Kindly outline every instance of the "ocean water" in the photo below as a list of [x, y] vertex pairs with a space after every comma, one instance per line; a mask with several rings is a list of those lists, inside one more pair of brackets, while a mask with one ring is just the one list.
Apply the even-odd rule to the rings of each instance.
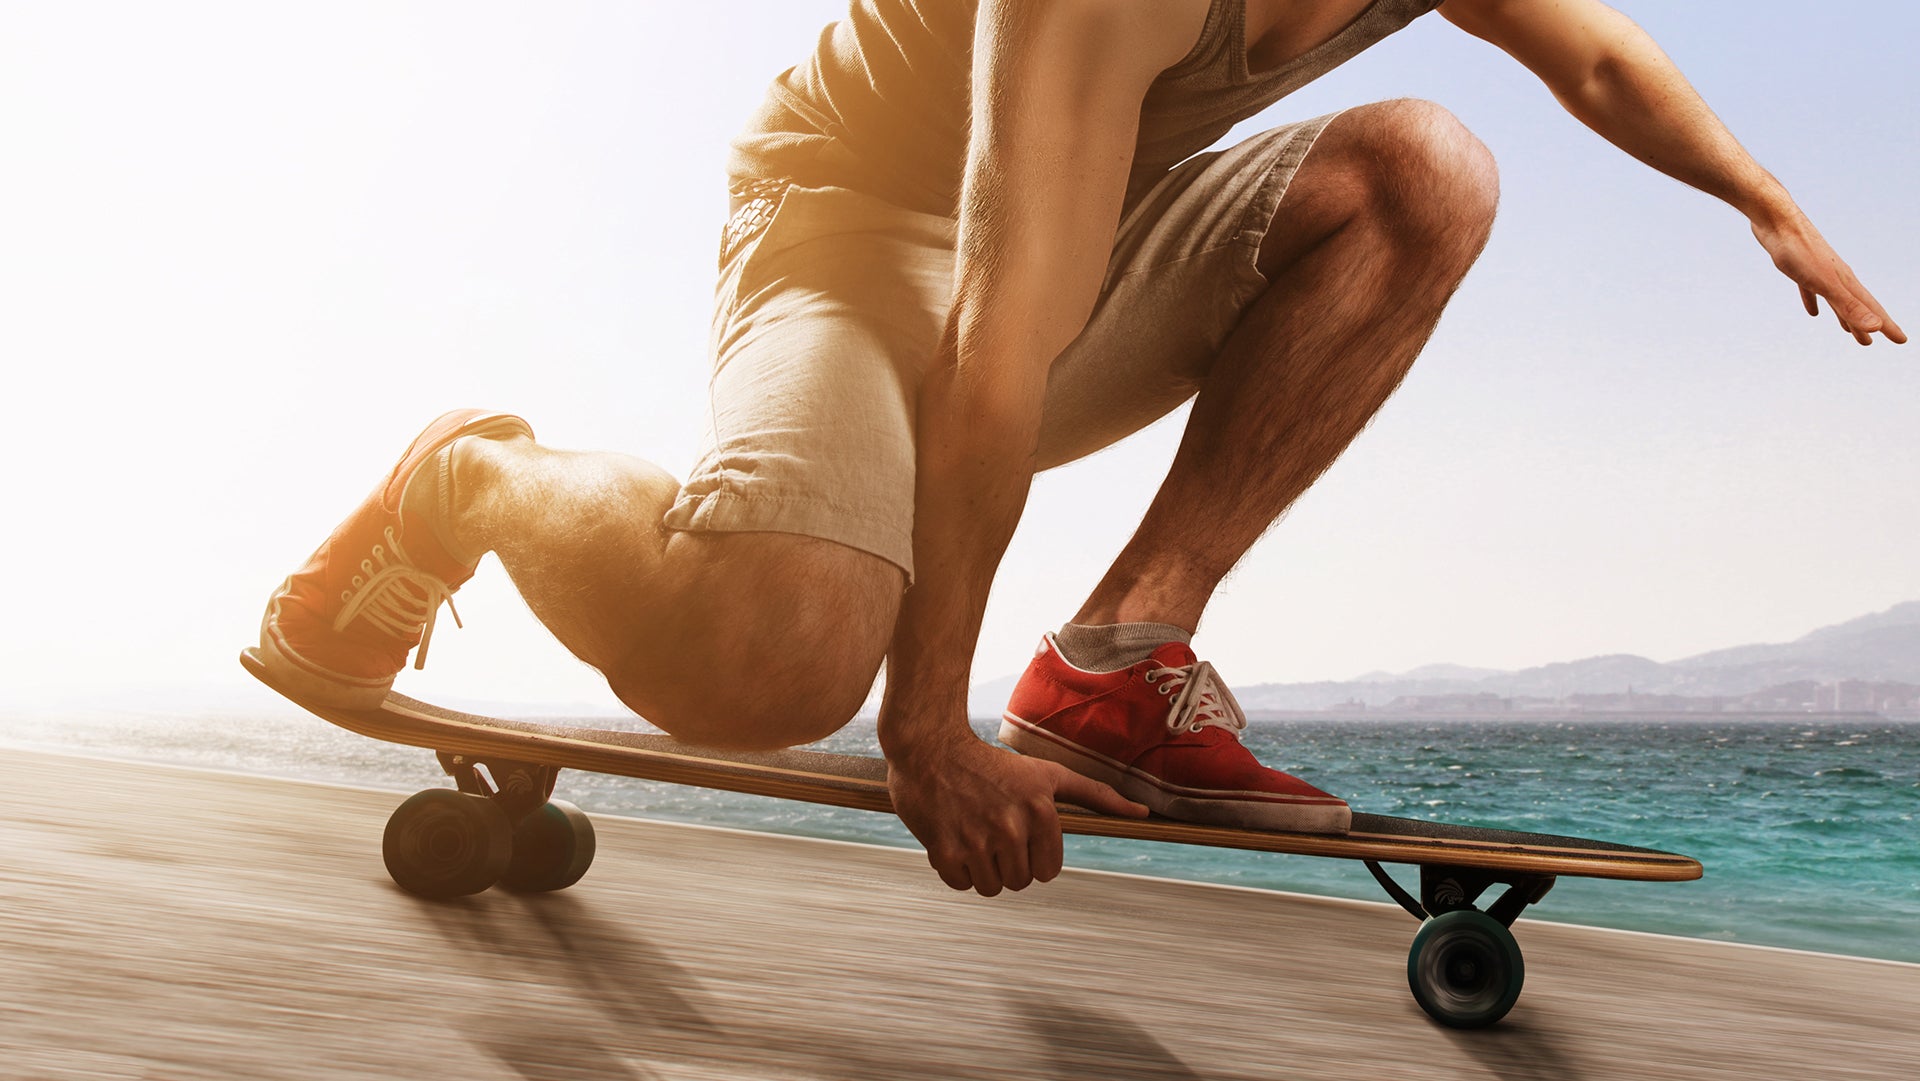
[[[1263, 761], [1298, 774], [1364, 811], [1477, 825], [1591, 837], [1684, 853], [1702, 861], [1707, 876], [1689, 883], [1641, 883], [1562, 878], [1529, 918], [1920, 962], [1920, 724], [1812, 715], [1791, 721], [1559, 719], [1410, 721], [1345, 720], [1254, 723], [1244, 739]], [[407, 790], [444, 783], [430, 753], [362, 739], [311, 718], [230, 716], [187, 719], [104, 715], [55, 721], [15, 719], [0, 726], [0, 736], [12, 744]], [[567, 771], [556, 793], [592, 811], [901, 846], [914, 842], [891, 816]], [[1070, 836], [1067, 864], [1164, 877], [1375, 900], [1383, 895], [1359, 862]], [[848, 753], [878, 753], [872, 722], [858, 722], [818, 747]]]

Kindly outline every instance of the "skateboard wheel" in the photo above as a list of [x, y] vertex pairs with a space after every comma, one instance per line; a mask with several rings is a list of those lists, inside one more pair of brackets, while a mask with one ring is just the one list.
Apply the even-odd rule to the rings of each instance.
[[548, 802], [523, 817], [514, 829], [511, 861], [499, 883], [504, 888], [519, 892], [548, 892], [566, 888], [577, 882], [591, 866], [596, 850], [594, 827], [585, 813], [571, 803], [556, 800]]
[[480, 893], [497, 882], [508, 868], [513, 852], [513, 828], [504, 810], [485, 797], [446, 789], [430, 789], [411, 796], [390, 817], [383, 837], [383, 857], [391, 878], [403, 889], [422, 898], [443, 899]]
[[1475, 1028], [1490, 1025], [1505, 1016], [1520, 995], [1524, 978], [1522, 953], [1508, 928], [1481, 911], [1466, 909], [1447, 912], [1425, 921], [1414, 939], [1408, 958], [1408, 978], [1414, 998], [1433, 1019], [1454, 1028]]

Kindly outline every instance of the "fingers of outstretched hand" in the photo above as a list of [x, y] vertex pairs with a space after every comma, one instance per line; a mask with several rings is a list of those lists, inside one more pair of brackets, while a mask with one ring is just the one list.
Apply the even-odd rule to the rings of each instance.
[[1869, 309], [1848, 291], [1838, 288], [1824, 288], [1816, 291], [1802, 284], [1800, 288], [1803, 305], [1811, 316], [1819, 316], [1818, 298], [1823, 296], [1827, 298], [1829, 307], [1841, 328], [1863, 346], [1872, 344], [1871, 331], [1882, 330], [1882, 321]]
[[1856, 327], [1836, 311], [1836, 319], [1843, 330], [1853, 337], [1858, 344], [1865, 345], [1871, 345], [1872, 341], [1871, 336]]
[[1850, 306], [1847, 320], [1858, 338], [1862, 332], [1878, 332], [1884, 334], [1888, 340], [1898, 344], [1904, 344], [1907, 336], [1888, 314], [1885, 308], [1861, 282], [1847, 269], [1843, 276]]
[[1882, 323], [1878, 316], [1859, 298], [1857, 283], [1853, 283], [1852, 289], [1843, 284], [1829, 295], [1829, 306], [1834, 312], [1841, 326], [1861, 345], [1872, 345], [1872, 332], [1881, 329]]
[[1828, 272], [1796, 276], [1803, 306], [1810, 316], [1819, 315], [1819, 298], [1824, 297], [1840, 326], [1861, 345], [1871, 345], [1873, 333], [1882, 333], [1893, 343], [1904, 344], [1907, 337], [1873, 295], [1858, 280], [1847, 266], [1837, 260]]

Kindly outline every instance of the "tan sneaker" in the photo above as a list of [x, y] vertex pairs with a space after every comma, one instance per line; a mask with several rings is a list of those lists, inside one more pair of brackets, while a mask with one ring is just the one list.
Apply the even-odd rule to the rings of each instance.
[[317, 704], [351, 708], [377, 708], [417, 645], [416, 667], [423, 666], [437, 610], [473, 574], [474, 564], [460, 562], [439, 539], [433, 520], [405, 505], [408, 489], [429, 462], [456, 439], [469, 435], [533, 437], [530, 427], [520, 417], [468, 409], [444, 413], [418, 435], [383, 482], [271, 596], [261, 626], [259, 654], [276, 683]]

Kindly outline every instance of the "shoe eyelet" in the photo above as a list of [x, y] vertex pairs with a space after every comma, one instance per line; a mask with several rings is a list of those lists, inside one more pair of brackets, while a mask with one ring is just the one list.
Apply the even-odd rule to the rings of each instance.
[[1169, 695], [1172, 689], [1170, 685], [1163, 685], [1158, 688], [1158, 692], [1162, 695]]
[[355, 588], [359, 588], [363, 586], [364, 582], [364, 578], [360, 576], [355, 576], [352, 580], [352, 586]]
[[350, 602], [352, 595], [350, 591], [343, 591], [341, 595], [341, 600], [344, 602]]
[[375, 558], [380, 558], [384, 555], [382, 546], [376, 544], [372, 549], [372, 553]]
[[1153, 673], [1149, 673], [1144, 676], [1144, 681], [1149, 684], [1154, 684], [1156, 681]]

